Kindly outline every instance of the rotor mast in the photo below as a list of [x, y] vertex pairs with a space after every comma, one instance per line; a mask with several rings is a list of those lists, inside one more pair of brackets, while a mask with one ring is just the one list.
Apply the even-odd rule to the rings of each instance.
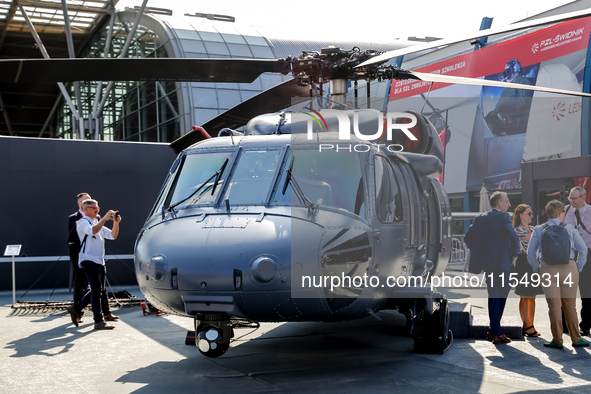
[[333, 104], [339, 104], [346, 107], [346, 102], [348, 90], [348, 79], [344, 78], [340, 78], [338, 79], [334, 79], [330, 80], [330, 91], [332, 98]]
[[312, 84], [321, 84], [325, 82], [329, 82], [331, 98], [334, 107], [347, 107], [348, 82], [362, 80], [367, 82], [369, 95], [369, 83], [374, 80], [392, 79], [396, 69], [391, 65], [373, 65], [369, 67], [358, 68], [359, 64], [383, 53], [375, 50], [368, 50], [362, 51], [356, 47], [350, 50], [344, 50], [338, 47], [332, 46], [326, 48], [322, 48], [320, 53], [305, 50], [300, 57], [287, 60], [292, 65], [292, 73], [301, 86], [308, 86]]

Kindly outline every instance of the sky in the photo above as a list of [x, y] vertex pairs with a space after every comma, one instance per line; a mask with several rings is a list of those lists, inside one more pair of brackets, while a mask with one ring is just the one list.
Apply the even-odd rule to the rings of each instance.
[[[444, 38], [455, 37], [478, 30], [483, 17], [494, 17], [492, 28], [498, 28], [558, 6], [572, 2], [572, 0], [437, 0], [419, 0], [403, 1], [397, 0], [369, 2], [343, 2], [310, 0], [290, 1], [264, 0], [218, 0], [216, 5], [214, 1], [182, 0], [149, 0], [147, 6], [172, 9], [175, 16], [181, 16], [186, 13], [208, 13], [235, 16], [237, 24], [245, 24], [250, 26], [277, 29], [292, 37], [308, 37], [312, 36], [326, 38], [339, 37], [349, 39], [357, 38], [364, 40], [389, 41], [396, 38], [405, 39], [410, 36], [422, 37], [431, 36]], [[115, 8], [122, 10], [126, 7], [140, 6], [143, 0], [120, 0]]]

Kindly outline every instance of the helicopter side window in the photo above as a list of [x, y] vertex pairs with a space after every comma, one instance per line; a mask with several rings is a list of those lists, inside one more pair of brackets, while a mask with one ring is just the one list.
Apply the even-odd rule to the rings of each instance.
[[235, 171], [231, 179], [224, 199], [228, 199], [231, 205], [264, 205], [270, 188], [275, 175], [282, 151], [278, 149], [277, 150], [243, 151]]
[[186, 157], [175, 185], [171, 188], [172, 197], [167, 200], [172, 205], [181, 207], [191, 205], [213, 205], [219, 192], [222, 188], [229, 171], [231, 159], [234, 153], [232, 152], [216, 152], [214, 153], [200, 153], [188, 155]]
[[[293, 158], [293, 168], [292, 172], [293, 178], [302, 191], [306, 198], [316, 206], [342, 209], [365, 218], [365, 198], [359, 153], [353, 152], [346, 152], [307, 150], [294, 149], [290, 152]], [[274, 203], [283, 205], [302, 206], [302, 202], [295, 193], [292, 193], [292, 181], [286, 182], [287, 172], [282, 168], [282, 175], [278, 189], [272, 201]], [[290, 166], [291, 158], [286, 162], [286, 166]]]
[[396, 177], [387, 159], [380, 156], [375, 156], [375, 184], [376, 206], [376, 213], [379, 220], [384, 223], [402, 222], [402, 207], [400, 195], [400, 191]]

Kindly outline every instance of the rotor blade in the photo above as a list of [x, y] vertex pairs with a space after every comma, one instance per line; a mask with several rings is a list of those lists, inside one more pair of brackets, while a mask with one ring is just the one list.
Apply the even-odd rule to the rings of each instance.
[[486, 86], [499, 87], [537, 91], [583, 97], [591, 97], [591, 94], [587, 93], [552, 88], [522, 84], [504, 82], [481, 79], [452, 76], [446, 76], [434, 74], [407, 71], [405, 72], [399, 72], [399, 76], [407, 72], [411, 78], [417, 79], [429, 82], [438, 82], [452, 84], [460, 84], [482, 86]]
[[[235, 129], [247, 124], [249, 120], [258, 115], [266, 113], [273, 113], [291, 106], [296, 103], [292, 98], [300, 97], [302, 102], [309, 98], [309, 88], [305, 87], [299, 86], [296, 79], [291, 79], [265, 91], [241, 103], [203, 124], [202, 127], [210, 132], [214, 137], [222, 128], [228, 128]], [[177, 153], [199, 141], [205, 139], [200, 133], [191, 131], [170, 144], [170, 147]]]
[[440, 47], [461, 42], [519, 30], [553, 23], [557, 23], [589, 16], [591, 16], [591, 9], [584, 9], [586, 10], [577, 11], [524, 22], [517, 23], [497, 29], [492, 29], [482, 30], [466, 36], [439, 40], [396, 50], [388, 51], [382, 54], [372, 58], [360, 64], [356, 67], [361, 67], [383, 63], [393, 58]]
[[215, 59], [184, 58], [87, 58], [63, 59], [22, 59], [0, 60], [0, 83], [38, 82], [107, 81], [181, 81], [204, 82], [228, 82], [249, 83], [253, 81], [263, 72], [284, 72], [285, 63], [283, 60], [267, 59], [237, 59], [233, 58]]

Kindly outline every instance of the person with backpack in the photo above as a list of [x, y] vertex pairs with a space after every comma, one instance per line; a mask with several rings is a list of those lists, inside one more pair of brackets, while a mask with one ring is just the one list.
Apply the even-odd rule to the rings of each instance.
[[[586, 245], [589, 253], [591, 246], [591, 206], [586, 203], [586, 197], [587, 191], [583, 188], [579, 186], [572, 188], [568, 198], [571, 205], [566, 207], [564, 222], [573, 225], [578, 231]], [[591, 327], [591, 264], [586, 264], [583, 269], [579, 274], [579, 289], [582, 303], [580, 327], [581, 335], [589, 336]]]
[[[84, 200], [92, 199], [88, 193], [83, 192], [77, 195], [78, 211], [68, 217], [68, 246], [73, 275], [73, 304], [77, 303], [83, 297], [87, 290], [88, 286], [84, 269], [80, 268], [78, 265], [78, 257], [80, 250], [80, 240], [76, 228], [76, 224], [84, 215], [81, 207]], [[83, 323], [83, 312], [82, 310], [78, 317], [78, 323]]]
[[[552, 200], [544, 207], [549, 219], [544, 225], [536, 227], [533, 232], [528, 249], [528, 261], [534, 272], [540, 274], [540, 282], [547, 300], [552, 336], [552, 341], [543, 345], [552, 348], [563, 348], [562, 308], [570, 335], [573, 347], [589, 346], [589, 342], [582, 339], [578, 329], [578, 322], [576, 310], [576, 295], [579, 278], [579, 274], [586, 262], [587, 254], [587, 248], [579, 233], [572, 225], [564, 223], [565, 205], [557, 200]], [[573, 246], [578, 252], [578, 257], [575, 263]], [[539, 261], [536, 255], [539, 251]]]

